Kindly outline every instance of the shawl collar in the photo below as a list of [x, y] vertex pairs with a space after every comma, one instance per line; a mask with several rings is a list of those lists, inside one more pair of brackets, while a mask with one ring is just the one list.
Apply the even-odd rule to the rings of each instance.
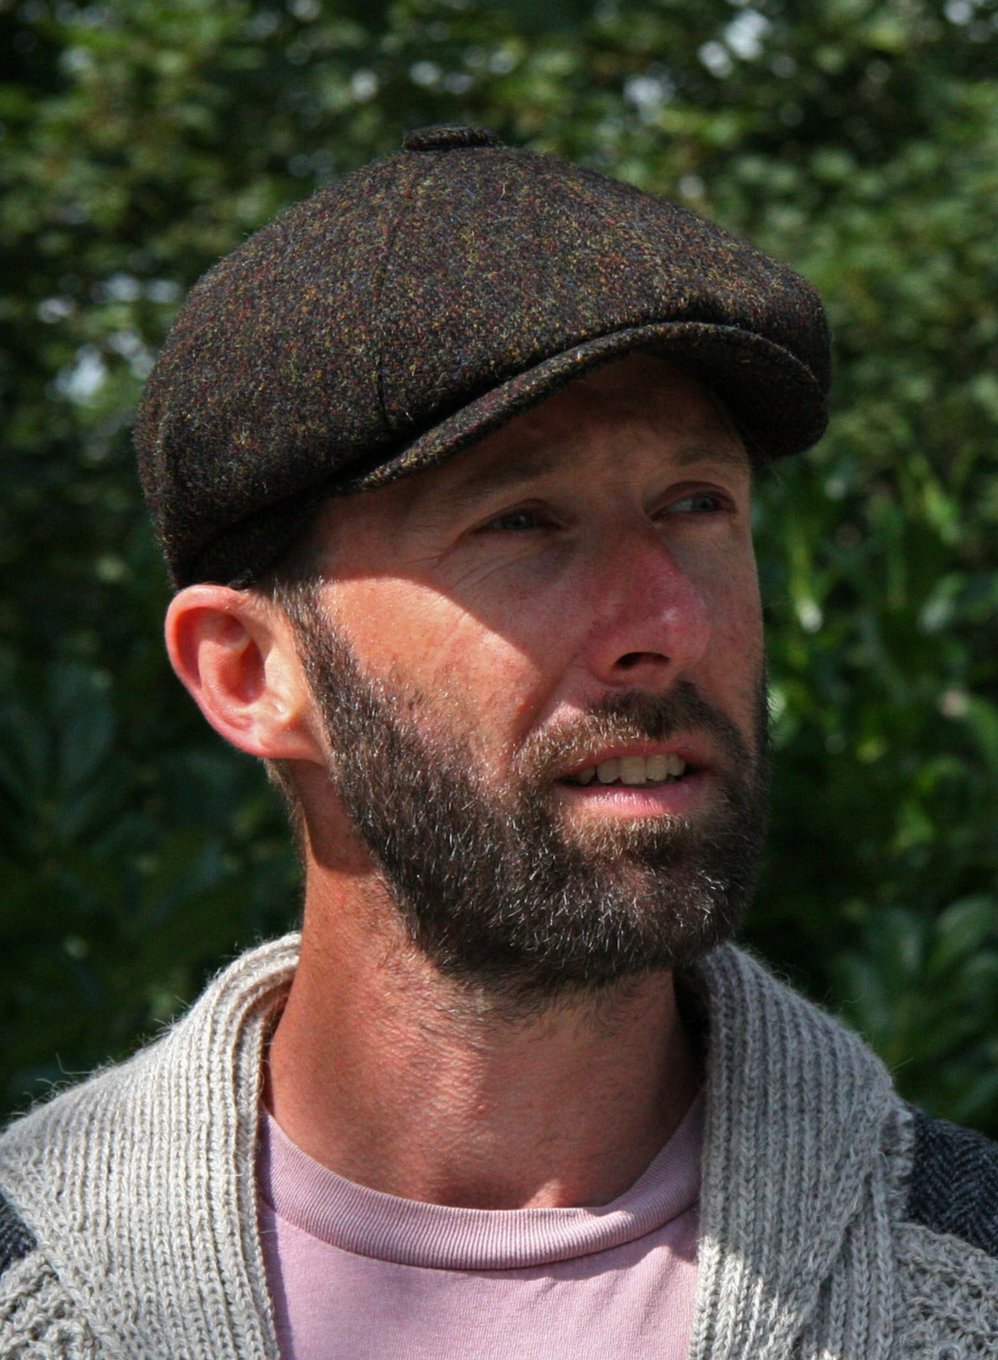
[[726, 946], [715, 951], [694, 970], [693, 986], [702, 996], [709, 1022], [706, 1122], [700, 1222], [698, 1298], [690, 1360], [773, 1360], [810, 1356], [839, 1360], [884, 1360], [891, 1353], [894, 1253], [888, 1206], [900, 1190], [888, 1181], [887, 1165], [902, 1166], [906, 1158], [885, 1158], [890, 1145], [899, 1153], [906, 1132], [888, 1074], [877, 1057], [853, 1033], [777, 981], [745, 952]]
[[[298, 937], [292, 935], [246, 954], [220, 975], [179, 1023], [124, 1065], [107, 1070], [27, 1116], [0, 1138], [0, 1182], [46, 1249], [51, 1262], [109, 1355], [168, 1360], [279, 1360], [257, 1224], [254, 1164], [264, 1042], [297, 963]], [[904, 1136], [887, 1072], [856, 1036], [776, 981], [746, 953], [725, 945], [700, 963], [685, 981], [701, 996], [708, 1023], [707, 1094], [697, 1311], [690, 1360], [885, 1360], [890, 1351], [890, 1301], [894, 1292], [887, 1171], [889, 1144]]]

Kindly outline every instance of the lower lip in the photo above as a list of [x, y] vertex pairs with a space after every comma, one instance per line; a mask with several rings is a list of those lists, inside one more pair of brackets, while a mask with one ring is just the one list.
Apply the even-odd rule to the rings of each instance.
[[702, 769], [685, 775], [673, 782], [656, 786], [601, 785], [596, 781], [588, 785], [561, 783], [556, 787], [570, 806], [597, 815], [621, 818], [688, 816], [699, 810], [707, 799], [710, 776], [708, 771]]

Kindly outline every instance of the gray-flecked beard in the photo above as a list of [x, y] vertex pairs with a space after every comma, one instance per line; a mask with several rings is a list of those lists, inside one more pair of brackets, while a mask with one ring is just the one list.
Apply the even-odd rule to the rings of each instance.
[[[684, 966], [733, 934], [756, 889], [767, 817], [768, 766], [765, 685], [760, 675], [753, 750], [734, 724], [684, 682], [662, 697], [635, 690], [616, 694], [566, 727], [536, 733], [517, 753], [507, 789], [487, 789], [476, 767], [473, 743], [454, 731], [443, 731], [426, 697], [363, 674], [350, 648], [312, 608], [296, 621], [298, 645], [334, 754], [329, 776], [381, 871], [410, 939], [442, 974], [515, 1009], [531, 1008], [653, 971]], [[633, 740], [662, 741], [679, 732], [707, 734], [725, 762], [715, 808], [694, 818], [650, 818], [586, 827], [572, 834], [560, 818], [554, 783], [570, 752], [586, 753], [607, 742]]]

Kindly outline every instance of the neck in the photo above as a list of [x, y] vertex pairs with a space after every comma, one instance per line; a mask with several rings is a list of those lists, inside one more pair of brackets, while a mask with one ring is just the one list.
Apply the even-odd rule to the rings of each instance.
[[696, 1065], [679, 1017], [670, 974], [649, 974], [591, 994], [563, 998], [516, 1012], [442, 976], [405, 940], [383, 886], [372, 877], [315, 872], [309, 876], [301, 961], [269, 1053], [268, 1098], [273, 1114], [290, 1137], [316, 1160], [351, 1180], [399, 1197], [481, 1209], [606, 1204], [632, 1184], [676, 1129], [699, 1086]]

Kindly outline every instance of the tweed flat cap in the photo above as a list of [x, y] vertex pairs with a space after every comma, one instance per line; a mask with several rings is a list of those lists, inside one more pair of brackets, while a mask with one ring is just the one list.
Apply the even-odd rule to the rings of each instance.
[[652, 349], [682, 364], [722, 395], [757, 461], [778, 458], [808, 448], [824, 431], [829, 367], [828, 334], [821, 302], [806, 282], [747, 243], [670, 202], [553, 157], [505, 147], [484, 129], [447, 126], [412, 133], [400, 153], [367, 165], [315, 193], [251, 237], [200, 279], [184, 305], [149, 378], [134, 431], [142, 481], [172, 578], [179, 587], [199, 580], [247, 584], [278, 559], [323, 498], [380, 485], [451, 456], [581, 373], [633, 349]]

